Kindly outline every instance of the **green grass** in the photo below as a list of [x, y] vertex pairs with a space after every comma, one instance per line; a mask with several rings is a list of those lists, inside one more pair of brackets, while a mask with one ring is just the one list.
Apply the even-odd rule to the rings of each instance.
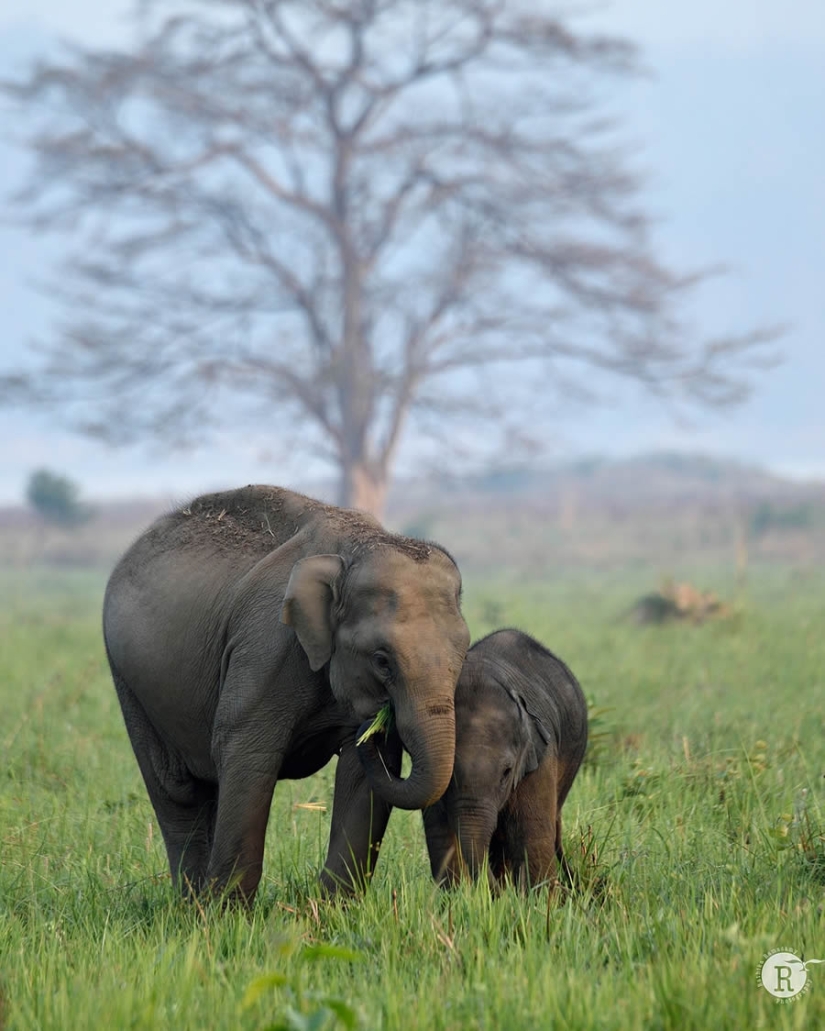
[[[615, 617], [652, 579], [638, 571], [541, 584], [467, 583], [464, 603], [474, 636], [505, 623], [534, 632], [573, 666], [595, 708], [598, 748], [576, 782], [565, 810], [565, 848], [582, 881], [579, 893], [563, 898], [505, 892], [494, 900], [482, 886], [440, 894], [430, 883], [419, 814], [394, 813], [376, 876], [365, 898], [348, 904], [321, 902], [314, 882], [325, 848], [329, 815], [299, 804], [331, 800], [332, 766], [310, 780], [279, 784], [272, 812], [264, 882], [253, 913], [219, 912], [179, 901], [171, 892], [162, 843], [124, 730], [98, 632], [102, 580], [92, 574], [18, 574], [6, 581], [0, 611], [0, 858], [0, 1029], [333, 1027], [466, 1029], [471, 1028], [809, 1028], [825, 1025], [825, 966], [809, 968], [810, 991], [793, 1004], [778, 1005], [755, 981], [763, 953], [782, 946], [808, 958], [825, 956], [825, 575], [781, 570], [756, 574], [735, 618], [723, 623], [640, 630]], [[701, 586], [730, 587], [711, 573]]]

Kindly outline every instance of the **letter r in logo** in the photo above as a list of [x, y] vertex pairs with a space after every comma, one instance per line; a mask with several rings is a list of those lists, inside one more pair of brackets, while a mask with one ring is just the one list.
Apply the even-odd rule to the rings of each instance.
[[790, 967], [782, 965], [775, 966], [776, 978], [776, 991], [781, 992], [785, 991], [789, 992], [793, 991], [791, 983], [792, 972]]

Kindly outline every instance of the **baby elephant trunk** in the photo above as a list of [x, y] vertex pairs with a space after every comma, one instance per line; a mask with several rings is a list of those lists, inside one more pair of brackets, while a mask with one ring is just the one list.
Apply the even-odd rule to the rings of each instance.
[[459, 849], [458, 863], [461, 870], [468, 873], [476, 881], [485, 872], [489, 883], [493, 885], [494, 877], [489, 865], [489, 850], [497, 819], [497, 812], [491, 807], [459, 803], [455, 808], [452, 816], [455, 827]]

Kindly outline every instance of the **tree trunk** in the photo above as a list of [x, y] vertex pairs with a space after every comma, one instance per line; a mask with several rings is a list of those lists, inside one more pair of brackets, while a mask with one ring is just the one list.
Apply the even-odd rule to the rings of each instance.
[[353, 508], [368, 512], [380, 520], [383, 516], [388, 485], [386, 472], [375, 469], [364, 460], [344, 464], [341, 469], [338, 502], [342, 507]]

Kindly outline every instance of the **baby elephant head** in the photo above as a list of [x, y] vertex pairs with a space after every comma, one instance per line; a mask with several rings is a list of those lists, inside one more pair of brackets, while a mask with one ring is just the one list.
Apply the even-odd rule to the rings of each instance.
[[439, 880], [454, 881], [466, 870], [476, 878], [487, 856], [489, 877], [519, 872], [530, 859], [530, 875], [556, 861], [559, 809], [582, 758], [586, 737], [586, 702], [572, 673], [559, 660], [526, 634], [506, 629], [477, 642], [467, 654], [456, 693], [456, 753], [453, 777], [443, 799], [424, 814], [433, 875]]

